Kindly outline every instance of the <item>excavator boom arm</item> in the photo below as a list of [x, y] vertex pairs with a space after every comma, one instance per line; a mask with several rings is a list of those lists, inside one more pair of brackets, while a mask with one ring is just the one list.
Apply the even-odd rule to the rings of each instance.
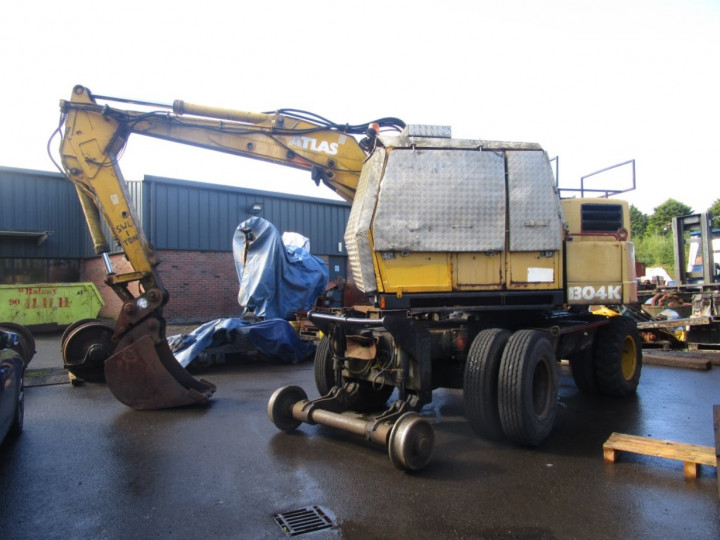
[[[402, 122], [394, 118], [382, 119], [373, 125], [366, 140], [358, 142], [354, 136], [364, 134], [368, 126], [338, 125], [318, 116], [289, 109], [270, 113], [254, 113], [203, 106], [177, 101], [171, 106], [92, 95], [86, 87], [76, 86], [69, 101], [61, 100], [64, 128], [60, 151], [64, 172], [76, 187], [97, 254], [103, 256], [107, 271], [106, 282], [124, 302], [112, 338], [114, 348], [110, 357], [103, 358], [105, 377], [111, 390], [120, 401], [136, 409], [169, 408], [207, 401], [216, 388], [211, 383], [193, 378], [176, 361], [165, 339], [165, 321], [161, 313], [169, 297], [156, 270], [158, 263], [151, 246], [145, 237], [129, 197], [117, 158], [133, 133], [311, 171], [313, 180], [324, 183], [348, 201], [353, 200], [367, 149], [372, 147], [381, 128], [401, 128]], [[79, 360], [66, 358], [67, 350], [85, 359], [98, 357], [98, 345], [72, 337], [102, 334], [104, 327], [90, 323], [75, 330], [62, 347], [67, 366]], [[101, 224], [101, 215], [132, 266], [132, 272], [118, 274], [113, 270], [109, 256], [110, 249]], [[97, 101], [122, 102], [154, 107], [150, 111], [124, 110]]]
[[[89, 168], [97, 168], [104, 156], [118, 155], [130, 134], [135, 133], [165, 140], [311, 171], [316, 182], [322, 181], [347, 201], [352, 201], [366, 153], [353, 135], [363, 134], [361, 126], [338, 125], [319, 117], [308, 119], [291, 111], [268, 113], [255, 113], [190, 104], [179, 100], [163, 109], [146, 112], [122, 110], [98, 103], [85, 87], [76, 87], [72, 101], [61, 101], [61, 108], [68, 117], [68, 123], [74, 123], [73, 118], [84, 117], [92, 130], [65, 136], [85, 139], [84, 146], [71, 150], [73, 154], [87, 162]], [[85, 146], [91, 137], [97, 138], [98, 145]], [[395, 119], [384, 119], [388, 123], [403, 125]]]

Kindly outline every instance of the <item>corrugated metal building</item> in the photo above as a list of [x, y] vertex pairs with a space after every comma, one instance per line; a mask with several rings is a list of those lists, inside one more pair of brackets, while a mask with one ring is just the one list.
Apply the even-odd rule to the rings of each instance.
[[[231, 246], [232, 237], [238, 224], [255, 214], [272, 222], [278, 230], [297, 232], [311, 239], [311, 249], [315, 255], [345, 257], [343, 237], [350, 207], [345, 202], [207, 184], [145, 175], [144, 181], [129, 181], [128, 186], [147, 237], [157, 249], [201, 250], [227, 251]], [[256, 204], [259, 210], [252, 210]]]
[[[241, 311], [236, 301], [238, 282], [232, 257], [232, 237], [238, 224], [255, 214], [272, 222], [281, 232], [292, 231], [309, 237], [313, 254], [328, 262], [331, 277], [346, 276], [347, 256], [342, 238], [351, 206], [344, 202], [150, 176], [140, 181], [128, 181], [128, 188], [147, 238], [152, 243], [161, 262], [159, 271], [171, 299], [164, 313], [170, 322], [196, 322], [222, 317], [238, 316]], [[0, 283], [28, 283], [94, 281], [106, 303], [100, 316], [115, 317], [121, 305], [103, 281], [105, 272], [101, 260], [95, 255], [74, 187], [59, 173], [0, 167]], [[111, 257], [117, 273], [131, 270], [120, 251]]]

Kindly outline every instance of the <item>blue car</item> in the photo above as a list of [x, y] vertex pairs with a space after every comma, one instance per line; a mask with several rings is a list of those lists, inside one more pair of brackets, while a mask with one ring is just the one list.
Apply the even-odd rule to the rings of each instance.
[[23, 377], [26, 364], [19, 352], [21, 345], [20, 339], [16, 333], [0, 330], [0, 444], [7, 438], [16, 437], [20, 434], [23, 428], [24, 414], [24, 394]]

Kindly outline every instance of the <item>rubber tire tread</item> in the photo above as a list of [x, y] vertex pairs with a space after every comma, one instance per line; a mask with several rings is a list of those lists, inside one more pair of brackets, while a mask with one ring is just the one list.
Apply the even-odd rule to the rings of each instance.
[[[498, 383], [498, 400], [501, 424], [506, 437], [513, 443], [525, 446], [538, 446], [547, 438], [552, 430], [556, 414], [558, 389], [558, 378], [554, 348], [545, 334], [538, 330], [518, 330], [511, 336], [502, 355]], [[539, 361], [547, 361], [549, 387], [544, 389], [548, 394], [547, 407], [539, 416], [535, 411], [533, 391], [535, 368]]]
[[502, 354], [505, 347], [511, 335], [510, 331], [498, 328], [482, 330], [473, 340], [470, 348], [465, 366], [463, 384], [463, 395], [465, 406], [465, 414], [468, 422], [475, 433], [483, 438], [495, 441], [500, 441], [506, 439], [500, 420], [498, 404], [498, 379]]
[[327, 395], [335, 384], [334, 383], [333, 361], [329, 338], [325, 335], [320, 341], [317, 346], [314, 359], [314, 374], [316, 386], [318, 391], [321, 396]]
[[[599, 392], [606, 395], [620, 397], [628, 397], [635, 394], [640, 379], [642, 367], [642, 352], [641, 339], [635, 321], [625, 316], [616, 316], [611, 318], [609, 324], [599, 328], [596, 334], [593, 350], [593, 360], [597, 384]], [[622, 375], [622, 353], [624, 341], [628, 336], [635, 341], [636, 359], [636, 369], [629, 381]]]
[[570, 366], [573, 379], [578, 389], [582, 392], [588, 394], [597, 394], [598, 392], [594, 363], [594, 357], [592, 348], [576, 354], [569, 358]]

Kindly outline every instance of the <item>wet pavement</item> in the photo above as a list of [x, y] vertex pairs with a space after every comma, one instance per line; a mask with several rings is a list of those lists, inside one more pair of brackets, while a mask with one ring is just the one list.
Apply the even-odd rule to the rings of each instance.
[[[714, 447], [712, 405], [720, 402], [720, 367], [702, 371], [645, 365], [637, 397], [626, 401], [579, 394], [567, 373], [561, 377], [560, 406], [551, 440], [536, 450], [477, 439], [464, 419], [461, 392], [440, 389], [422, 413], [436, 429], [433, 459], [425, 470], [410, 474], [394, 469], [384, 448], [323, 426], [302, 425], [293, 435], [279, 432], [267, 417], [267, 400], [277, 387], [296, 383], [312, 397], [317, 396], [310, 362], [298, 365], [236, 364], [212, 367], [200, 375], [219, 386], [210, 406], [162, 411], [134, 411], [119, 403], [103, 384], [70, 385], [63, 376], [46, 379], [46, 385], [27, 387], [25, 429], [20, 438], [0, 447], [0, 537], [7, 539], [34, 538], [287, 538], [273, 515], [318, 505], [334, 523], [332, 528], [299, 536], [310, 538], [685, 538], [720, 538], [720, 508], [715, 467], [701, 467], [697, 479], [685, 479], [681, 462], [623, 453], [616, 464], [603, 463], [602, 444], [613, 431]], [[38, 353], [28, 369], [61, 368], [59, 335], [36, 336]]]

